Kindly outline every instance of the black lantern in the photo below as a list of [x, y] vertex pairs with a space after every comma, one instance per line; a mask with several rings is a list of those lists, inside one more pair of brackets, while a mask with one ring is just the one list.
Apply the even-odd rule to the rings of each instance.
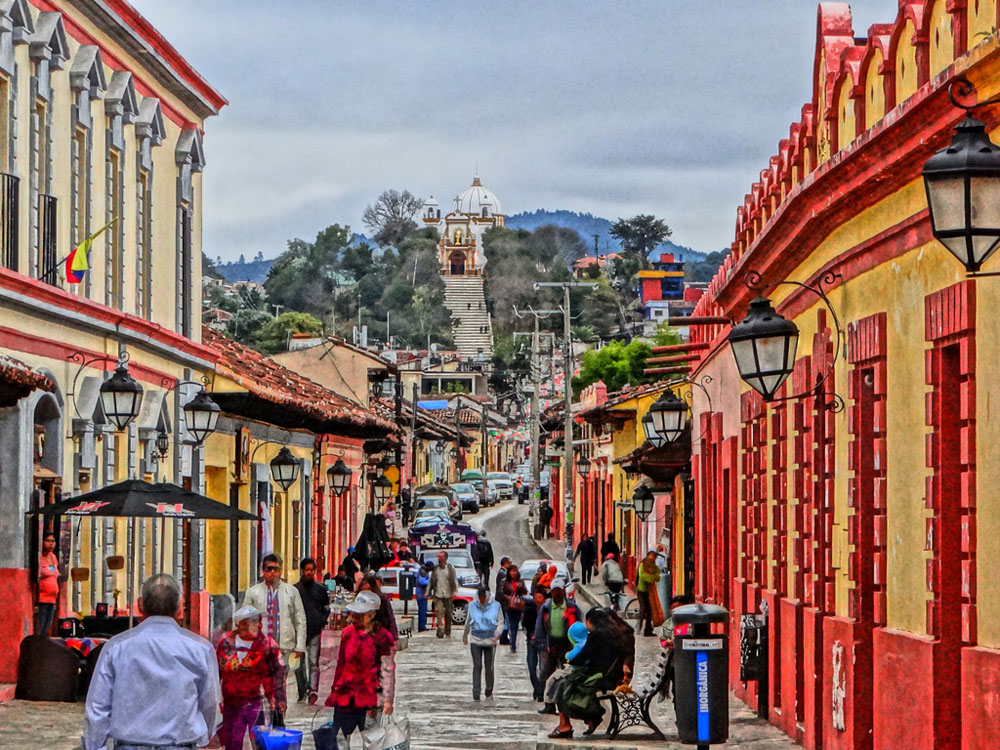
[[765, 401], [771, 401], [779, 388], [793, 370], [799, 333], [796, 325], [775, 311], [768, 299], [759, 296], [751, 304], [747, 317], [732, 327], [728, 336], [740, 376], [745, 382], [762, 395]]
[[591, 461], [586, 457], [581, 455], [576, 463], [577, 472], [581, 477], [586, 478], [590, 471], [591, 467]]
[[460, 453], [459, 449], [456, 447], [454, 447], [449, 450], [450, 455], [453, 459], [457, 459], [459, 457]]
[[659, 448], [666, 444], [665, 440], [659, 437], [653, 425], [653, 416], [648, 411], [641, 421], [646, 440], [655, 448]]
[[677, 397], [672, 390], [667, 389], [661, 396], [650, 408], [648, 414], [651, 418], [653, 431], [665, 443], [670, 443], [676, 440], [684, 431], [686, 424], [688, 407], [686, 403]]
[[641, 521], [645, 521], [649, 516], [653, 509], [655, 499], [653, 493], [647, 486], [644, 485], [637, 488], [634, 493], [632, 499], [633, 508], [637, 516]]
[[380, 474], [373, 483], [374, 492], [376, 500], [380, 503], [386, 502], [391, 496], [393, 484], [384, 474]]
[[341, 458], [338, 458], [335, 464], [328, 469], [327, 473], [330, 487], [337, 496], [341, 496], [346, 492], [350, 485], [352, 476], [352, 470], [343, 462]]
[[201, 389], [197, 395], [183, 407], [185, 422], [187, 430], [195, 439], [199, 446], [215, 430], [221, 410], [205, 390]]
[[137, 417], [140, 412], [143, 392], [142, 386], [132, 378], [128, 371], [127, 362], [123, 360], [119, 362], [112, 377], [102, 383], [100, 387], [100, 395], [105, 416], [117, 430], [125, 430]]
[[441, 455], [445, 452], [445, 443], [442, 439], [434, 442], [433, 449], [436, 455]]
[[931, 157], [925, 164], [922, 171], [925, 185], [933, 235], [963, 264], [968, 272], [975, 272], [1000, 246], [1000, 148], [993, 143], [986, 132], [984, 123], [970, 116], [956, 126], [951, 143]]
[[161, 460], [165, 458], [169, 449], [169, 435], [164, 431], [160, 431], [155, 438], [154, 453], [157, 460]]
[[275, 457], [270, 462], [270, 467], [272, 478], [283, 490], [286, 490], [297, 480], [300, 468], [300, 462], [291, 452], [287, 446], [283, 446]]

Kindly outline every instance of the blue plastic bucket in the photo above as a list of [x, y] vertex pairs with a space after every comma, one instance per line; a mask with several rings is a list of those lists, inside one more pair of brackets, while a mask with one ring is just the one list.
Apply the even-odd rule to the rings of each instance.
[[301, 750], [303, 735], [302, 731], [281, 728], [281, 729], [272, 728], [272, 729], [257, 728], [254, 734], [254, 739], [257, 750]]

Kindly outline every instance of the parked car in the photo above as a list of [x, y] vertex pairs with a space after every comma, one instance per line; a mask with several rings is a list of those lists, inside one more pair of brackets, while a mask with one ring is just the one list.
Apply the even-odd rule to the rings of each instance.
[[566, 594], [569, 597], [575, 597], [575, 584], [578, 579], [569, 577], [568, 569], [565, 562], [546, 559], [529, 559], [524, 561], [519, 568], [523, 579], [529, 588], [529, 593], [533, 593], [531, 583], [534, 576], [538, 569], [540, 563], [544, 563], [546, 570], [552, 565], [556, 565], [557, 575], [562, 576], [568, 579]]
[[511, 499], [514, 495], [514, 484], [509, 474], [505, 472], [488, 472], [487, 479], [488, 484], [495, 484], [501, 499]]
[[469, 483], [455, 483], [450, 486], [458, 495], [463, 511], [468, 511], [471, 513], [478, 513], [480, 508], [480, 496], [479, 491], [476, 487]]
[[425, 525], [436, 525], [439, 523], [449, 524], [452, 520], [446, 510], [439, 508], [424, 508], [417, 511], [410, 525], [414, 527]]
[[450, 486], [445, 485], [429, 484], [416, 489], [414, 494], [416, 499], [416, 509], [431, 508], [440, 508], [445, 510], [453, 520], [460, 521], [462, 517], [462, 507], [457, 494]]

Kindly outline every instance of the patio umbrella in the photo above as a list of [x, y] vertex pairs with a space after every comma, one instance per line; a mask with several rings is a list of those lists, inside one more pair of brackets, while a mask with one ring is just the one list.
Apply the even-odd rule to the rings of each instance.
[[133, 559], [129, 561], [127, 589], [129, 597], [130, 627], [132, 616], [131, 596], [133, 591], [135, 546], [134, 517], [174, 519], [260, 520], [259, 516], [211, 499], [193, 491], [171, 483], [151, 483], [140, 480], [127, 480], [30, 511], [30, 515], [56, 516], [129, 517], [129, 539], [133, 552]]
[[260, 520], [259, 516], [211, 499], [193, 491], [171, 483], [150, 483], [140, 480], [127, 480], [39, 508], [31, 513], [49, 516], [78, 516], [177, 518], [235, 520]]

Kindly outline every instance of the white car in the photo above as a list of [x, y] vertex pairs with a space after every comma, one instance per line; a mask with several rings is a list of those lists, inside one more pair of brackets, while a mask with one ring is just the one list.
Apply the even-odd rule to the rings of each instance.
[[566, 595], [571, 598], [575, 598], [575, 584], [576, 580], [570, 577], [566, 563], [559, 561], [554, 561], [547, 559], [527, 559], [519, 567], [521, 577], [529, 588], [529, 593], [531, 593], [531, 584], [536, 572], [538, 571], [539, 564], [544, 563], [546, 571], [552, 565], [556, 566], [557, 576], [565, 577], [568, 581], [566, 589]]
[[501, 498], [508, 499], [514, 497], [514, 485], [509, 474], [505, 472], [489, 472], [487, 475], [487, 481], [488, 485], [495, 486], [497, 489]]
[[[468, 603], [476, 597], [479, 581], [479, 577], [475, 570], [468, 552], [463, 549], [447, 549], [449, 562], [455, 567], [459, 585], [459, 589], [454, 601], [452, 619], [454, 625], [464, 626], [467, 616]], [[399, 600], [399, 576], [401, 572], [408, 572], [415, 575], [421, 563], [429, 561], [436, 562], [438, 550], [427, 550], [416, 563], [405, 563], [398, 567], [388, 567], [380, 569], [377, 573], [379, 579], [381, 592], [391, 600]]]
[[414, 527], [422, 525], [437, 525], [438, 523], [451, 524], [452, 520], [449, 515], [444, 509], [436, 508], [424, 508], [416, 512], [410, 526]]

